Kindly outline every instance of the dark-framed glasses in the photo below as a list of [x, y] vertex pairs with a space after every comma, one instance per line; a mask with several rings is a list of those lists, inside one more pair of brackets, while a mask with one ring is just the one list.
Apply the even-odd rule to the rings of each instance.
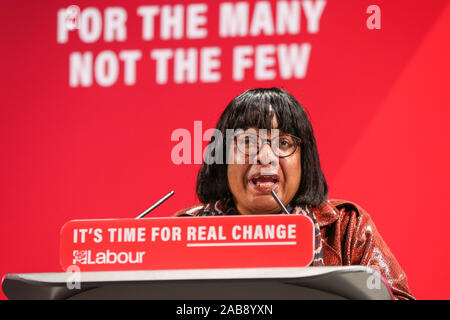
[[270, 139], [266, 139], [261, 137], [257, 134], [248, 132], [242, 132], [234, 135], [234, 140], [239, 151], [248, 156], [253, 156], [259, 154], [262, 148], [265, 143], [269, 143], [274, 154], [279, 157], [283, 158], [292, 155], [296, 151], [298, 146], [302, 143], [302, 139], [292, 135], [288, 134], [284, 134], [278, 135]]

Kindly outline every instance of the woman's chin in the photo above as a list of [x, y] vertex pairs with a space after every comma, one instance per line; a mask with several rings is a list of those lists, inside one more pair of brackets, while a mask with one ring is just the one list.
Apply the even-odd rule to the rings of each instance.
[[272, 197], [268, 199], [261, 199], [266, 197], [258, 197], [253, 203], [248, 206], [248, 207], [251, 212], [251, 214], [259, 215], [270, 214], [276, 214], [281, 212], [282, 210], [278, 204]]

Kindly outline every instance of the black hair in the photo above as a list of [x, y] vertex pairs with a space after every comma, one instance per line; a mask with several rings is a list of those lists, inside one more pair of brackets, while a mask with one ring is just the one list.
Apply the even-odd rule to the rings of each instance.
[[224, 158], [219, 161], [204, 161], [198, 173], [196, 191], [199, 199], [203, 204], [213, 203], [219, 200], [230, 201], [232, 195], [228, 185], [226, 153], [214, 154], [216, 150], [224, 150], [223, 146], [227, 146], [226, 135], [226, 129], [244, 129], [250, 127], [270, 130], [272, 126], [272, 119], [274, 115], [278, 122], [278, 129], [282, 132], [296, 136], [302, 139], [301, 148], [301, 164], [302, 174], [299, 188], [291, 201], [291, 205], [310, 205], [314, 207], [319, 205], [328, 197], [328, 187], [320, 165], [319, 156], [311, 123], [303, 107], [292, 95], [282, 88], [256, 88], [245, 91], [230, 102], [218, 120], [216, 127], [222, 134], [222, 138], [212, 137], [209, 146], [210, 152], [205, 154], [205, 160], [209, 157]]

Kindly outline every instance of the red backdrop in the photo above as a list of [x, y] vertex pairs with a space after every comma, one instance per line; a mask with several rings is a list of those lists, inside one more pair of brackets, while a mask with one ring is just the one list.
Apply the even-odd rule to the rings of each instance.
[[[450, 299], [448, 273], [450, 259], [447, 254], [447, 226], [449, 222], [446, 197], [450, 175], [449, 128], [449, 58], [450, 4], [446, 1], [343, 1], [327, 0], [317, 33], [308, 32], [303, 10], [299, 34], [223, 38], [219, 37], [219, 2], [207, 2], [207, 37], [200, 39], [160, 39], [157, 26], [154, 40], [142, 40], [142, 21], [136, 13], [138, 6], [172, 4], [168, 1], [46, 1], [22, 2], [7, 0], [0, 4], [0, 41], [1, 45], [0, 108], [0, 198], [0, 277], [6, 273], [59, 272], [59, 230], [64, 223], [73, 219], [134, 217], [172, 189], [176, 194], [155, 212], [154, 216], [166, 216], [185, 206], [197, 203], [195, 186], [198, 164], [174, 164], [170, 154], [177, 142], [171, 141], [171, 133], [179, 127], [194, 133], [194, 120], [202, 120], [203, 131], [213, 127], [227, 103], [246, 88], [280, 86], [291, 92], [308, 110], [315, 132], [322, 164], [330, 189], [330, 198], [344, 198], [358, 203], [370, 213], [380, 232], [408, 276], [411, 289], [417, 298]], [[243, 81], [234, 81], [232, 76], [233, 50], [237, 45], [306, 43], [312, 45], [305, 78], [282, 79], [278, 73], [274, 80], [257, 80], [249, 68]], [[221, 47], [220, 82], [175, 83], [170, 63], [167, 84], [158, 84], [155, 79], [155, 62], [150, 57], [150, 51], [156, 48], [200, 48], [210, 46]], [[122, 7], [128, 15], [126, 40], [106, 42], [103, 37], [91, 43], [82, 42], [76, 31], [69, 32], [67, 43], [57, 42], [57, 12], [73, 3], [82, 9], [93, 7], [103, 14], [106, 7]], [[141, 50], [142, 56], [136, 66], [136, 84], [124, 85], [123, 62], [119, 62], [118, 81], [104, 88], [94, 80], [91, 86], [70, 86], [69, 56], [74, 52], [92, 52], [94, 57], [107, 49], [117, 54], [122, 50]], [[381, 30], [368, 30], [366, 8], [374, 3], [381, 9]], [[255, 3], [249, 1], [251, 14]]]

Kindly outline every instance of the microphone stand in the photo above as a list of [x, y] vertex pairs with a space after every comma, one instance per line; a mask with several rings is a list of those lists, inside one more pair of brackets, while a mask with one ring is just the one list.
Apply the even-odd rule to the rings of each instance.
[[159, 200], [154, 204], [146, 210], [140, 214], [140, 215], [136, 217], [136, 219], [140, 219], [142, 218], [150, 212], [154, 210], [154, 209], [160, 205], [170, 197], [174, 194], [174, 191], [170, 191], [168, 194]]
[[272, 195], [282, 209], [285, 213], [289, 215], [290, 213], [283, 204], [279, 198], [276, 194], [273, 188], [271, 191], [271, 193]]

